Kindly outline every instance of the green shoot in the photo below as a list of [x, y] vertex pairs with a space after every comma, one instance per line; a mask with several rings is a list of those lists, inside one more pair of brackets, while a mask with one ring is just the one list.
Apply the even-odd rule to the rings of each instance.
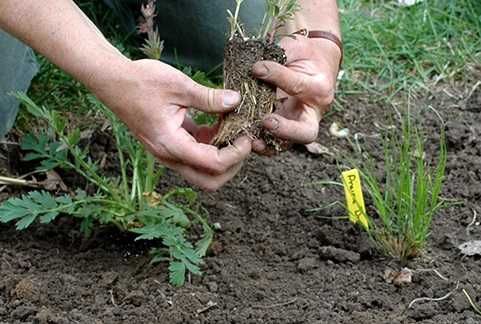
[[[195, 192], [185, 188], [177, 188], [163, 195], [158, 194], [155, 190], [163, 173], [163, 167], [159, 166], [152, 155], [146, 152], [142, 145], [130, 135], [125, 125], [116, 118], [113, 113], [94, 98], [90, 96], [91, 105], [107, 117], [115, 140], [120, 172], [119, 177], [110, 177], [104, 176], [98, 163], [92, 160], [89, 154], [89, 148], [80, 146], [82, 137], [80, 129], [68, 129], [67, 122], [57, 112], [37, 105], [24, 94], [17, 94], [17, 98], [22, 102], [30, 114], [51, 126], [48, 130], [36, 135], [30, 134], [25, 136], [20, 147], [27, 152], [24, 159], [39, 162], [38, 171], [46, 171], [56, 168], [73, 171], [84, 178], [90, 187], [95, 187], [94, 193], [88, 196], [85, 191], [79, 190], [73, 195], [67, 195], [56, 197], [46, 191], [35, 191], [18, 198], [12, 198], [0, 205], [0, 223], [15, 222], [17, 229], [23, 230], [35, 222], [50, 223], [61, 215], [72, 217], [80, 220], [80, 226], [85, 235], [89, 235], [97, 224], [113, 224], [121, 230], [139, 234], [138, 240], [160, 239], [164, 247], [153, 250], [153, 262], [165, 260], [170, 262], [170, 282], [175, 285], [183, 285], [186, 271], [196, 274], [200, 273], [199, 267], [213, 236], [213, 232], [205, 220], [198, 205]], [[203, 234], [199, 242], [195, 245], [186, 240], [186, 235], [195, 222], [202, 227]]]
[[[259, 34], [257, 36], [258, 39], [268, 40], [269, 42], [273, 42], [277, 31], [288, 21], [293, 18], [295, 14], [300, 8], [297, 0], [265, 0], [266, 7], [266, 11], [261, 25]], [[236, 7], [234, 13], [229, 10], [227, 11], [229, 16], [228, 18], [230, 26], [230, 35], [229, 39], [233, 39], [236, 34], [237, 33], [244, 38], [246, 37], [245, 33], [239, 20], [239, 14], [242, 3], [246, 0], [236, 0]]]
[[424, 139], [419, 128], [412, 124], [409, 115], [402, 120], [401, 131], [391, 131], [384, 140], [384, 181], [380, 181], [371, 168], [359, 168], [367, 192], [371, 199], [378, 218], [374, 219], [371, 215], [366, 215], [369, 225], [368, 229], [364, 228], [369, 234], [376, 246], [386, 254], [399, 259], [403, 264], [410, 258], [419, 255], [425, 246], [430, 233], [432, 218], [444, 204], [440, 197], [446, 167], [447, 155], [444, 129], [441, 130], [437, 166], [431, 165], [425, 156]]
[[275, 35], [280, 27], [282, 27], [285, 23], [293, 18], [295, 14], [300, 8], [297, 0], [266, 0], [266, 11], [259, 36], [259, 38], [263, 39], [267, 39], [271, 42], [273, 42]]
[[229, 15], [228, 19], [230, 26], [230, 34], [229, 40], [233, 39], [236, 33], [238, 33], [243, 37], [245, 37], [243, 30], [239, 21], [239, 14], [242, 3], [246, 0], [236, 0], [236, 8], [234, 14], [229, 10], [227, 10], [228, 15]]

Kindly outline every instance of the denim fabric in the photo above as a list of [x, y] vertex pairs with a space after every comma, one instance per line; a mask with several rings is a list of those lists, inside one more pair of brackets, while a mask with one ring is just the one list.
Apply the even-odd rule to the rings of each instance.
[[16, 39], [1, 30], [0, 31], [0, 139], [4, 137], [14, 123], [18, 110], [19, 103], [10, 93], [17, 91], [26, 91], [28, 88], [32, 79], [38, 71], [36, 59], [32, 50]]

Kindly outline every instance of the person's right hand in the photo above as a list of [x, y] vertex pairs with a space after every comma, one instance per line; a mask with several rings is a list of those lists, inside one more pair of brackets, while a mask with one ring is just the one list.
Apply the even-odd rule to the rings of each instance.
[[213, 89], [201, 86], [179, 71], [162, 62], [151, 60], [141, 60], [137, 61], [128, 61], [119, 68], [120, 81], [108, 84], [100, 82], [92, 88], [93, 92], [113, 111], [123, 120], [132, 132], [161, 163], [176, 171], [189, 182], [209, 191], [216, 190], [233, 177], [240, 170], [242, 162], [250, 154], [252, 141], [246, 137], [239, 138], [233, 144], [221, 149], [198, 141], [199, 136], [204, 138], [215, 135], [215, 129], [199, 131], [187, 117], [188, 108], [192, 107], [208, 113], [223, 113], [231, 110], [240, 103], [240, 95], [235, 91]]

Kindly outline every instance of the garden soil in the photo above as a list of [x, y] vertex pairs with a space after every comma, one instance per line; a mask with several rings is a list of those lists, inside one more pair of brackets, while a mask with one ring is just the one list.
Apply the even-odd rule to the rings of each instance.
[[[469, 324], [481, 323], [481, 315], [476, 314], [462, 291], [464, 288], [477, 304], [481, 304], [481, 268], [479, 256], [464, 257], [457, 248], [460, 243], [481, 238], [481, 206], [477, 203], [481, 197], [481, 88], [472, 92], [472, 84], [465, 87], [447, 87], [426, 98], [412, 100], [412, 109], [433, 106], [446, 121], [449, 157], [444, 197], [462, 202], [441, 211], [435, 219], [429, 244], [423, 256], [406, 265], [413, 271], [412, 283], [396, 286], [385, 281], [385, 271], [401, 269], [397, 263], [376, 253], [360, 231], [339, 217], [346, 215], [341, 207], [332, 207], [313, 212], [309, 210], [343, 199], [342, 192], [336, 187], [322, 187], [312, 183], [322, 180], [340, 180], [335, 158], [352, 147], [348, 140], [333, 138], [326, 129], [333, 120], [350, 129], [364, 149], [381, 156], [379, 130], [390, 125], [385, 113], [393, 108], [361, 98], [343, 99], [344, 111], [333, 114], [322, 123], [319, 142], [330, 150], [324, 155], [312, 155], [302, 147], [271, 157], [252, 156], [238, 177], [216, 193], [202, 193], [201, 200], [210, 213], [210, 221], [221, 225], [209, 256], [205, 260], [203, 277], [192, 277], [184, 288], [173, 288], [167, 282], [167, 265], [153, 266], [149, 264], [148, 245], [134, 243], [132, 237], [108, 228], [100, 230], [88, 243], [82, 240], [77, 224], [63, 220], [48, 226], [39, 225], [19, 234], [11, 225], [0, 225], [0, 323], [210, 323], [273, 323], [296, 323], [319, 324], [323, 323], [382, 324], [386, 323]], [[439, 122], [434, 112], [427, 110], [423, 114], [429, 137], [427, 157], [438, 144]], [[163, 181], [164, 188], [184, 183], [170, 173]], [[13, 193], [3, 190], [3, 200]], [[480, 217], [472, 224], [474, 212]], [[445, 297], [440, 302], [428, 299]], [[423, 298], [407, 307], [416, 298]]]

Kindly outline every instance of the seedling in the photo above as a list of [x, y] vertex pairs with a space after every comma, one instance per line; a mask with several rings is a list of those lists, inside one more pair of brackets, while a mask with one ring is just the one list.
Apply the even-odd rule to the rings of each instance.
[[[384, 155], [384, 162], [381, 174], [375, 172], [373, 157], [368, 155], [364, 164], [353, 162], [355, 169], [343, 172], [343, 182], [321, 181], [319, 185], [338, 185], [344, 188], [347, 200], [346, 207], [350, 221], [359, 224], [362, 230], [366, 231], [377, 249], [383, 253], [397, 259], [403, 264], [410, 258], [420, 255], [425, 246], [429, 236], [433, 216], [445, 205], [445, 201], [440, 198], [445, 172], [447, 156], [444, 128], [441, 129], [438, 155], [436, 165], [430, 162], [425, 153], [425, 139], [421, 130], [412, 120], [408, 113], [402, 120], [400, 129], [390, 129], [385, 132], [383, 141]], [[362, 193], [362, 189], [371, 202], [371, 210], [365, 207]]]
[[405, 263], [408, 259], [419, 255], [425, 246], [430, 233], [432, 218], [444, 205], [444, 201], [440, 197], [446, 167], [447, 155], [444, 129], [441, 129], [437, 165], [431, 164], [425, 153], [425, 139], [420, 129], [414, 123], [408, 115], [402, 120], [400, 131], [392, 130], [388, 131], [383, 142], [384, 150], [383, 181], [375, 175], [373, 167], [360, 167], [361, 177], [365, 186], [365, 190], [371, 199], [377, 218], [365, 213], [367, 224], [361, 226], [369, 235], [377, 247], [386, 254], [396, 258]]
[[230, 143], [243, 133], [253, 138], [263, 139], [272, 149], [281, 150], [283, 144], [261, 128], [261, 121], [266, 115], [273, 112], [276, 99], [275, 87], [258, 80], [252, 76], [251, 70], [256, 61], [269, 60], [283, 64], [287, 63], [284, 50], [274, 43], [279, 29], [286, 22], [293, 17], [298, 9], [297, 0], [266, 0], [267, 10], [258, 35], [250, 36], [239, 20], [240, 9], [244, 0], [236, 0], [236, 7], [234, 13], [229, 11], [230, 34], [225, 48], [224, 69], [224, 88], [240, 91], [242, 98], [241, 103], [234, 112], [227, 114], [224, 118], [218, 134], [214, 140], [215, 145], [224, 145]]
[[[115, 139], [120, 176], [112, 178], [101, 174], [99, 163], [91, 159], [88, 146], [81, 146], [82, 134], [79, 129], [68, 129], [66, 120], [56, 112], [45, 107], [40, 107], [24, 94], [17, 94], [17, 98], [22, 102], [30, 114], [39, 119], [46, 121], [50, 127], [46, 132], [25, 135], [21, 144], [22, 149], [28, 152], [23, 159], [30, 161], [40, 161], [39, 170], [46, 171], [56, 168], [73, 171], [85, 179], [90, 187], [89, 194], [83, 190], [78, 190], [73, 194], [56, 197], [45, 191], [34, 191], [17, 198], [12, 198], [0, 205], [0, 223], [16, 222], [17, 230], [25, 229], [35, 222], [50, 223], [61, 215], [79, 219], [82, 231], [87, 237], [98, 224], [113, 224], [123, 231], [128, 231], [138, 234], [137, 240], [146, 240], [161, 239], [163, 247], [152, 250], [152, 263], [166, 260], [170, 262], [170, 282], [177, 286], [184, 284], [186, 271], [196, 274], [200, 274], [199, 266], [213, 237], [213, 232], [201, 214], [202, 210], [196, 200], [196, 193], [188, 188], [177, 188], [163, 195], [155, 191], [164, 168], [156, 164], [153, 156], [146, 152], [142, 145], [130, 135], [127, 129], [110, 111], [94, 98], [90, 97], [92, 105], [106, 116]], [[189, 242], [186, 237], [188, 230], [194, 228], [194, 223], [199, 223], [203, 231], [202, 237], [195, 245]]]

